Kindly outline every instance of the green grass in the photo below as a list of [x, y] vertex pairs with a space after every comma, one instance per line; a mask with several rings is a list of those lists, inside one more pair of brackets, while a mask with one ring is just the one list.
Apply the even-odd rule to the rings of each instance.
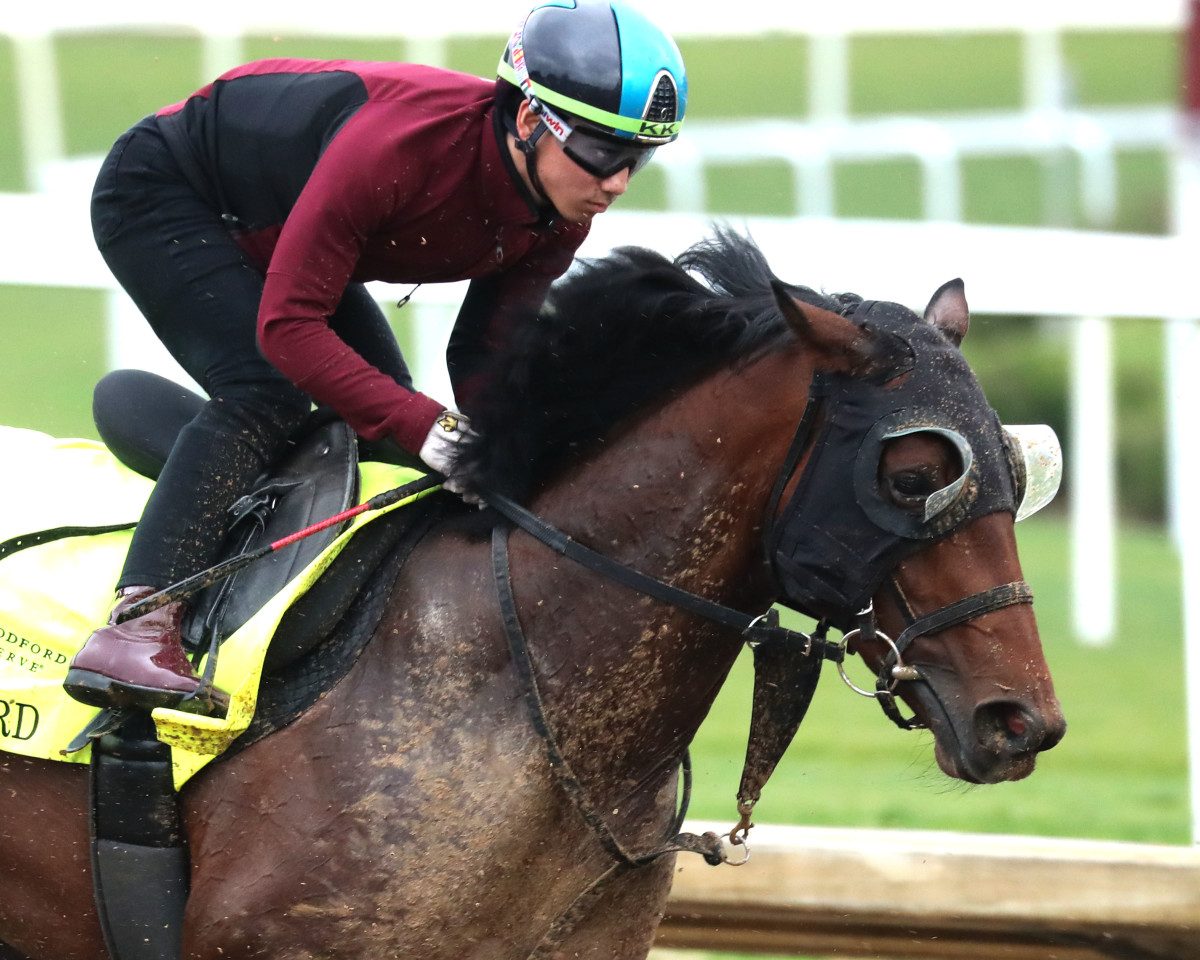
[[1158, 31], [1068, 32], [1063, 39], [1063, 55], [1071, 81], [1070, 97], [1072, 101], [1084, 105], [1122, 105], [1152, 102], [1177, 102], [1182, 51], [1178, 36]]
[[917, 113], [990, 109], [1017, 109], [1022, 103], [1020, 39], [1017, 35], [1000, 34], [956, 35], [862, 36], [851, 42], [851, 109], [860, 114]]
[[[1119, 540], [1119, 631], [1110, 645], [1084, 646], [1071, 634], [1066, 523], [1060, 516], [1036, 516], [1017, 527], [1024, 571], [1034, 590], [1043, 643], [1069, 727], [1063, 742], [1042, 757], [1034, 774], [1022, 782], [970, 787], [944, 777], [933, 762], [930, 735], [898, 731], [871, 702], [847, 690], [832, 669], [823, 679], [809, 714], [755, 809], [759, 822], [1057, 836], [1174, 844], [1191, 842], [1178, 567], [1174, 551], [1160, 529], [1125, 526]], [[748, 725], [752, 670], [743, 657], [691, 750], [696, 780], [692, 814], [733, 825], [737, 819], [734, 805]], [[736, 960], [733, 954], [662, 950], [653, 955], [660, 960]], [[847, 671], [861, 682], [867, 676], [860, 663]]]
[[[200, 49], [194, 39], [184, 36], [134, 35], [115, 33], [83, 33], [60, 37], [56, 46], [68, 154], [105, 154], [117, 137], [141, 117], [182, 98], [197, 88], [200, 74]], [[98, 53], [102, 51], [103, 68], [97, 70]]]
[[7, 37], [0, 37], [0, 191], [19, 191], [26, 188], [21, 159], [21, 139], [18, 133], [19, 127], [18, 110], [14, 92], [16, 88], [13, 44]]
[[6, 339], [0, 355], [0, 424], [32, 428], [63, 437], [95, 437], [90, 415], [92, 386], [107, 369], [105, 365], [104, 297], [99, 291], [0, 286], [0, 313]]
[[[1024, 571], [1034, 590], [1043, 643], [1070, 728], [1064, 741], [1040, 760], [1037, 771], [1025, 781], [971, 788], [944, 777], [933, 760], [929, 733], [900, 733], [871, 702], [848, 691], [832, 669], [824, 678], [798, 737], [766, 789], [756, 811], [761, 821], [825, 825], [936, 829], [1184, 843], [1190, 841], [1179, 584], [1176, 559], [1162, 532], [1149, 528], [1124, 528], [1120, 541], [1119, 632], [1111, 645], [1085, 647], [1072, 634], [1069, 619], [1067, 533], [1063, 518], [1038, 516], [1018, 527]], [[693, 808], [698, 819], [736, 820], [734, 802], [748, 727], [751, 668], [743, 657], [692, 748], [697, 780]], [[861, 663], [847, 669], [862, 684], [869, 678]]]

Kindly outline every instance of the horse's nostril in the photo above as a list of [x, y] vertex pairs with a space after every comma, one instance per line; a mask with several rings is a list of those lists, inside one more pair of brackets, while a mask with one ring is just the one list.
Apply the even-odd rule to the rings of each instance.
[[1036, 751], [1047, 747], [1044, 743], [1045, 725], [1021, 705], [1014, 702], [1001, 701], [981, 705], [976, 712], [976, 731], [981, 743], [987, 748], [996, 752], [1018, 753]]

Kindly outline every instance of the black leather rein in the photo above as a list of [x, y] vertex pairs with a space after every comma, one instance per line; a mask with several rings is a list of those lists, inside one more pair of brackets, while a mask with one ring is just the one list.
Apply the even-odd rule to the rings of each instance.
[[[671, 852], [693, 852], [702, 855], [707, 862], [715, 866], [727, 860], [722, 838], [711, 832], [700, 835], [678, 832], [686, 814], [691, 792], [691, 770], [686, 748], [681, 761], [685, 784], [679, 810], [662, 845], [649, 853], [635, 855], [626, 851], [588, 799], [585, 790], [563, 756], [547, 718], [512, 591], [508, 552], [509, 527], [498, 523], [492, 534], [492, 563], [507, 641], [534, 727], [546, 746], [551, 767], [563, 788], [608, 853], [625, 866], [641, 866]], [[839, 661], [844, 657], [843, 645], [781, 627], [776, 610], [756, 617], [704, 598], [632, 569], [593, 551], [506, 497], [488, 493], [485, 501], [511, 522], [554, 551], [614, 581], [663, 602], [737, 630], [752, 644], [787, 642], [800, 644], [804, 655]]]
[[843, 658], [841, 645], [779, 626], [777, 613], [772, 610], [760, 615], [750, 615], [679, 588], [619, 563], [585, 546], [503, 495], [490, 493], [485, 496], [486, 503], [514, 524], [556, 552], [603, 576], [655, 599], [739, 631], [751, 644], [783, 638], [803, 638], [812, 653], [817, 653], [825, 659], [839, 661]]

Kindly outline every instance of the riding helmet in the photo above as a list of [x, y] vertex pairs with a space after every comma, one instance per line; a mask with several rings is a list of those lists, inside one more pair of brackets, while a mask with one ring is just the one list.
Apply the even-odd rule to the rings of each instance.
[[590, 131], [625, 143], [654, 147], [677, 139], [687, 104], [687, 79], [681, 54], [672, 38], [624, 0], [545, 0], [532, 9], [508, 42], [498, 68], [500, 78], [520, 88], [536, 111], [541, 104], [569, 117], [571, 123], [581, 123]]

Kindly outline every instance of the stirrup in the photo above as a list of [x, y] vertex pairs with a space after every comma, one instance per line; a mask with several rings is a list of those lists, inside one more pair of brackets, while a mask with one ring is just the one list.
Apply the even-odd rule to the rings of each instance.
[[210, 680], [204, 679], [200, 686], [191, 694], [187, 696], [171, 709], [201, 715], [223, 718], [227, 715], [231, 700], [229, 694], [213, 685]]
[[231, 700], [228, 694], [212, 685], [211, 680], [202, 678], [195, 690], [187, 694], [160, 688], [127, 683], [84, 668], [75, 668], [68, 671], [63, 685], [68, 695], [79, 702], [120, 712], [133, 711], [149, 712], [158, 707], [197, 714], [222, 717], [226, 715]]

